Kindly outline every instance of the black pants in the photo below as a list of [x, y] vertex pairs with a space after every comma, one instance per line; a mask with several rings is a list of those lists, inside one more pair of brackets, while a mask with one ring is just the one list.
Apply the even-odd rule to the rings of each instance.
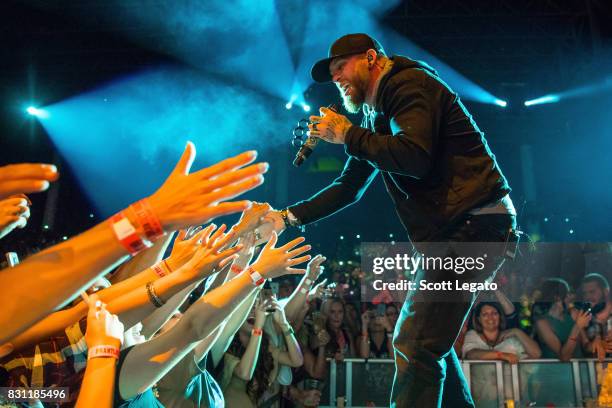
[[[391, 406], [399, 408], [416, 407], [422, 408], [453, 407], [475, 407], [453, 346], [463, 324], [479, 292], [460, 290], [441, 291], [417, 290], [408, 292], [395, 329], [394, 338], [396, 372], [391, 397]], [[505, 242], [516, 226], [515, 216], [506, 215], [467, 215], [446, 230], [431, 243], [416, 245], [419, 251], [430, 257], [456, 258], [466, 255], [465, 251], [471, 251], [471, 256], [477, 257], [487, 253], [484, 263], [484, 268], [458, 274], [444, 269], [420, 270], [415, 274], [415, 283], [424, 279], [431, 283], [450, 280], [462, 283], [475, 283], [493, 279], [503, 260]], [[461, 243], [478, 243], [465, 245]]]

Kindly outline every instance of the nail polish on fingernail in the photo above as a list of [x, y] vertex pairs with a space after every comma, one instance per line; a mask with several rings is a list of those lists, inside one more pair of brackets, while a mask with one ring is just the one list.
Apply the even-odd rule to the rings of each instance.
[[269, 168], [269, 163], [265, 162], [258, 164], [259, 171], [260, 170], [266, 172]]

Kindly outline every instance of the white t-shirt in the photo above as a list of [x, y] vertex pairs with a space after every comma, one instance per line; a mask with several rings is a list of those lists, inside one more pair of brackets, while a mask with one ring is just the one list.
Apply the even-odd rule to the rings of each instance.
[[462, 349], [462, 358], [465, 359], [468, 352], [474, 350], [491, 350], [515, 354], [521, 359], [529, 358], [522, 343], [516, 336], [508, 337], [493, 347], [489, 346], [475, 330], [470, 330], [465, 334], [464, 343]]

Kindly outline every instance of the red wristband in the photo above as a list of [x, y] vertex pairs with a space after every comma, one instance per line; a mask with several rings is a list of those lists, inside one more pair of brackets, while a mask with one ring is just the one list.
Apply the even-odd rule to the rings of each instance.
[[263, 333], [262, 329], [258, 328], [253, 328], [252, 333], [252, 335], [257, 336], [261, 336]]
[[496, 351], [496, 358], [501, 360], [502, 358], [503, 360], [503, 353], [499, 351]]
[[109, 222], [117, 239], [127, 250], [132, 256], [143, 250], [151, 246], [149, 243], [141, 239], [136, 230], [129, 220], [123, 212], [119, 212], [110, 218]]
[[260, 273], [253, 269], [254, 268], [249, 267], [247, 271], [254, 284], [257, 286], [260, 286], [265, 283], [265, 278], [262, 277]]
[[230, 268], [231, 271], [237, 274], [241, 273], [243, 270], [243, 269], [236, 265], [231, 264], [233, 265]]
[[167, 275], [172, 272], [167, 263], [164, 259], [162, 261], [152, 266], [152, 268], [156, 274], [160, 277], [163, 277]]
[[575, 337], [570, 337], [567, 339], [575, 342], [577, 341], [577, 338]]
[[119, 348], [109, 345], [100, 345], [92, 347], [88, 351], [88, 359], [97, 358], [104, 358], [111, 357], [117, 359], [119, 358], [120, 352]]
[[151, 208], [147, 199], [143, 199], [131, 205], [131, 207], [136, 215], [138, 221], [142, 227], [148, 240], [154, 241], [164, 235], [164, 232], [161, 224], [158, 218]]

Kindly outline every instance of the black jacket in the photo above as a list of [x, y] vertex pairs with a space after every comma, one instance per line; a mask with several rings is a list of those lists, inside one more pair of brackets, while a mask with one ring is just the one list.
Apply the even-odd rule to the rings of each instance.
[[439, 78], [433, 69], [424, 63], [395, 55], [391, 71], [381, 79], [378, 89], [374, 114], [365, 117], [361, 127], [352, 126], [346, 134], [345, 149], [349, 157], [342, 173], [333, 183], [310, 198], [288, 208], [304, 225], [325, 217], [359, 200], [379, 170], [398, 214], [412, 241], [432, 240], [438, 232], [463, 213], [503, 197], [510, 189], [490, 150], [482, 133], [455, 93]]

